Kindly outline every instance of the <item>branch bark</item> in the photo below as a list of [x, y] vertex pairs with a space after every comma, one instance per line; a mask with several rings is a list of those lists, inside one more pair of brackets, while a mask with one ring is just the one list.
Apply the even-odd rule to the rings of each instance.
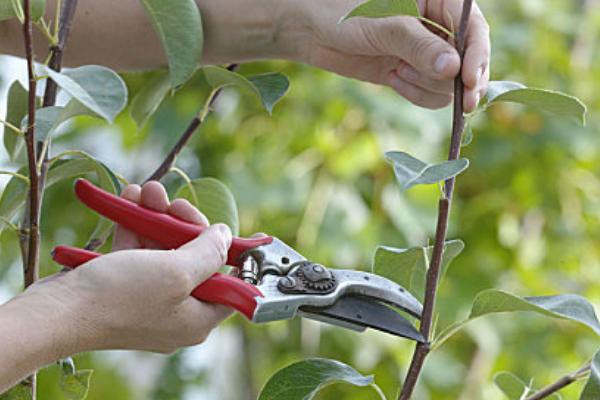
[[[169, 172], [174, 165], [177, 157], [189, 141], [198, 128], [201, 126], [208, 114], [212, 109], [221, 92], [221, 88], [212, 93], [207, 102], [205, 107], [194, 117], [180, 138], [157, 169], [155, 170], [145, 182], [154, 180], [159, 181]], [[235, 71], [239, 64], [231, 64], [226, 68], [231, 71]]]
[[536, 392], [531, 396], [527, 397], [526, 400], [539, 400], [544, 399], [575, 382], [579, 379], [581, 375], [585, 374], [590, 371], [591, 367], [590, 363], [584, 366], [576, 371], [566, 375], [560, 378], [555, 382], [541, 389]]
[[[420, 330], [422, 334], [426, 339], [426, 343], [417, 343], [413, 356], [402, 390], [397, 399], [402, 400], [409, 400], [415, 388], [422, 370], [424, 362], [430, 350], [431, 331], [443, 253], [452, 199], [455, 183], [455, 178], [449, 178], [444, 185], [444, 197], [439, 200], [438, 209], [437, 225], [433, 252], [427, 275], [425, 294]], [[452, 133], [448, 160], [457, 160], [460, 155], [461, 142], [465, 124], [463, 103], [464, 88], [460, 71], [454, 81], [454, 97]], [[456, 48], [460, 56], [461, 62], [464, 56], [466, 33], [468, 22], [474, 0], [464, 0], [459, 30], [456, 36]]]
[[[29, 188], [27, 205], [20, 236], [20, 240], [23, 259], [24, 279], [25, 289], [33, 284], [39, 277], [39, 268], [41, 207], [47, 170], [48, 148], [43, 141], [37, 141], [35, 136], [37, 79], [34, 68], [34, 55], [31, 10], [30, 0], [24, 0], [24, 13], [23, 34], [27, 64], [29, 85], [28, 100], [28, 125], [25, 137], [26, 144], [30, 184]], [[62, 64], [62, 56], [77, 4], [77, 0], [66, 0], [62, 6], [59, 25], [58, 43], [52, 46], [49, 67], [59, 72]], [[48, 79], [45, 91], [43, 107], [55, 105], [57, 89], [56, 83]], [[30, 390], [32, 399], [36, 399], [36, 374], [34, 373], [23, 382]]]
[[[25, 288], [33, 284], [38, 278], [39, 236], [38, 212], [39, 208], [39, 193], [38, 189], [39, 175], [36, 160], [35, 122], [36, 114], [36, 97], [37, 81], [34, 69], [34, 55], [31, 10], [30, 0], [24, 0], [24, 11], [23, 34], [28, 74], [28, 125], [25, 137], [27, 152], [30, 185], [29, 189], [27, 206], [20, 236], [22, 253], [23, 253], [24, 284]], [[32, 399], [36, 399], [36, 377], [35, 372], [22, 383], [29, 388]]]

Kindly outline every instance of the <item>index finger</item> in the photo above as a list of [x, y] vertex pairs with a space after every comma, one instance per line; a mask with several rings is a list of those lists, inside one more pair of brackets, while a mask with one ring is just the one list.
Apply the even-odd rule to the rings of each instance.
[[207, 217], [203, 214], [187, 200], [178, 198], [172, 201], [167, 211], [171, 215], [186, 221], [200, 225], [205, 227], [210, 225]]

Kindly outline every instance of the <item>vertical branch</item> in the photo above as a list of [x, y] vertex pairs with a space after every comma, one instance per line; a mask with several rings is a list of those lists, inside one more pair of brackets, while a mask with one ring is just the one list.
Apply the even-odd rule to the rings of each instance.
[[[60, 72], [62, 68], [62, 64], [63, 56], [67, 40], [71, 29], [78, 0], [65, 0], [60, 11], [60, 15], [58, 31], [58, 42], [50, 47], [50, 60], [48, 66], [55, 71]], [[45, 107], [52, 106], [56, 103], [57, 85], [53, 80], [48, 79], [46, 85], [44, 96], [43, 105]]]
[[[434, 248], [427, 275], [425, 294], [420, 330], [422, 334], [426, 339], [426, 343], [417, 343], [413, 356], [402, 390], [397, 399], [402, 400], [409, 400], [411, 397], [420, 375], [425, 360], [430, 351], [431, 331], [443, 253], [446, 236], [452, 198], [455, 182], [455, 177], [445, 180], [444, 197], [439, 200], [437, 223]], [[454, 100], [452, 133], [448, 160], [455, 160], [459, 158], [463, 131], [465, 124], [463, 105], [464, 89], [460, 70], [454, 81]], [[456, 39], [456, 48], [461, 58], [461, 69], [465, 50], [466, 32], [472, 7], [473, 0], [464, 0], [459, 30]]]
[[33, 42], [30, 0], [24, 0], [24, 12], [25, 16], [23, 26], [23, 31], [27, 64], [29, 88], [28, 99], [28, 125], [25, 138], [27, 150], [30, 186], [29, 187], [29, 198], [25, 221], [23, 228], [27, 237], [26, 252], [26, 259], [24, 259], [24, 274], [25, 280], [24, 285], [27, 287], [34, 283], [38, 275], [37, 267], [39, 254], [38, 246], [39, 238], [39, 230], [37, 213], [39, 208], [39, 174], [36, 162], [35, 131], [36, 101], [37, 80], [35, 75], [34, 64]]
[[[34, 69], [34, 54], [30, 0], [24, 0], [24, 11], [23, 34], [28, 74], [28, 125], [25, 139], [26, 143], [30, 184], [29, 189], [27, 207], [20, 237], [23, 256], [24, 282], [25, 287], [32, 285], [38, 277], [39, 239], [38, 211], [39, 207], [39, 175], [36, 160], [35, 124], [36, 110], [36, 97], [37, 81]], [[23, 382], [29, 388], [32, 400], [36, 398], [36, 377], [35, 372]]]

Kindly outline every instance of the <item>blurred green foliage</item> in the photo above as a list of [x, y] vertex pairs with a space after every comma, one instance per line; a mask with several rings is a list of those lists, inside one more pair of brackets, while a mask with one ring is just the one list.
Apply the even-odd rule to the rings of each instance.
[[[480, 1], [491, 25], [493, 44], [492, 77], [523, 82], [530, 86], [556, 89], [579, 96], [591, 109], [586, 128], [516, 106], [499, 104], [473, 122], [474, 140], [464, 151], [472, 166], [459, 177], [449, 239], [461, 238], [467, 249], [454, 261], [442, 285], [438, 302], [440, 329], [466, 316], [477, 291], [496, 287], [522, 296], [579, 293], [598, 306], [600, 299], [600, 100], [596, 90], [600, 85], [600, 8], [596, 0], [531, 0], [516, 2]], [[434, 185], [401, 193], [382, 154], [389, 150], [405, 151], [429, 163], [444, 161], [450, 127], [450, 110], [432, 111], [415, 108], [388, 89], [358, 83], [306, 67], [278, 61], [241, 66], [241, 74], [281, 71], [290, 78], [292, 87], [270, 118], [253, 98], [227, 89], [210, 118], [177, 162], [192, 177], [215, 177], [227, 183], [238, 201], [241, 235], [264, 231], [284, 239], [309, 257], [337, 267], [369, 268], [377, 244], [401, 247], [431, 243], [439, 189]], [[218, 329], [200, 349], [185, 350], [170, 357], [131, 353], [98, 353], [75, 356], [76, 367], [95, 369], [88, 399], [251, 399], [274, 371], [301, 358], [315, 356], [332, 358], [348, 363], [364, 374], [372, 374], [387, 395], [393, 399], [412, 355], [413, 344], [374, 332], [359, 334], [302, 320], [252, 326], [236, 315]], [[600, 347], [596, 336], [585, 327], [526, 314], [511, 314], [482, 318], [430, 356], [415, 399], [502, 399], [492, 382], [494, 373], [507, 370], [539, 387], [578, 367]], [[111, 127], [83, 117], [55, 139], [53, 152], [76, 147], [90, 152], [131, 181], [140, 183], [152, 170], [201, 106], [209, 90], [198, 76], [160, 107], [155, 117], [139, 132], [126, 112]], [[43, 206], [43, 274], [57, 272], [48, 255], [56, 243], [84, 245], [97, 219], [74, 200], [69, 181], [48, 189]], [[18, 291], [21, 282], [18, 245], [13, 234], [8, 230], [1, 236], [0, 278]], [[322, 392], [317, 399], [375, 399], [372, 390], [335, 385]], [[40, 400], [60, 399], [57, 366], [40, 372]], [[152, 73], [126, 75], [131, 93], [137, 92]], [[576, 398], [582, 385], [576, 384], [564, 391], [564, 398]], [[178, 175], [165, 180], [172, 193], [182, 184]]]

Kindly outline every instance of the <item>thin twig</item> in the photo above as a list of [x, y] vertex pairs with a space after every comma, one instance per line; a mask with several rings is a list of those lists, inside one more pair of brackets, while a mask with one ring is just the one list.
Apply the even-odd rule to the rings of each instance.
[[[161, 164], [150, 176], [146, 181], [147, 182], [153, 180], [159, 181], [169, 172], [170, 172], [179, 154], [187, 144], [195, 132], [202, 124], [208, 114], [212, 109], [221, 92], [221, 89], [212, 92], [206, 104], [192, 120], [182, 135]], [[231, 64], [226, 68], [230, 71], [234, 71], [238, 66], [238, 64]]]
[[580, 379], [582, 375], [584, 375], [589, 372], [591, 368], [591, 364], [587, 364], [576, 371], [566, 375], [560, 378], [555, 382], [541, 389], [536, 392], [531, 396], [527, 397], [526, 400], [539, 400], [544, 399], [573, 383]]
[[[425, 294], [420, 330], [422, 334], [426, 339], [426, 343], [420, 343], [416, 346], [406, 379], [398, 398], [400, 400], [409, 400], [411, 397], [420, 375], [425, 359], [430, 351], [431, 330], [434, 313], [437, 290], [447, 229], [454, 186], [455, 178], [451, 178], [445, 181], [445, 197], [439, 200], [437, 224], [434, 248], [427, 275]], [[460, 71], [454, 81], [454, 101], [452, 133], [448, 160], [457, 160], [459, 157], [463, 131], [465, 125], [463, 104], [464, 88]], [[464, 0], [459, 30], [456, 39], [456, 48], [460, 56], [461, 65], [465, 50], [465, 40], [469, 17], [471, 13], [473, 0]]]

